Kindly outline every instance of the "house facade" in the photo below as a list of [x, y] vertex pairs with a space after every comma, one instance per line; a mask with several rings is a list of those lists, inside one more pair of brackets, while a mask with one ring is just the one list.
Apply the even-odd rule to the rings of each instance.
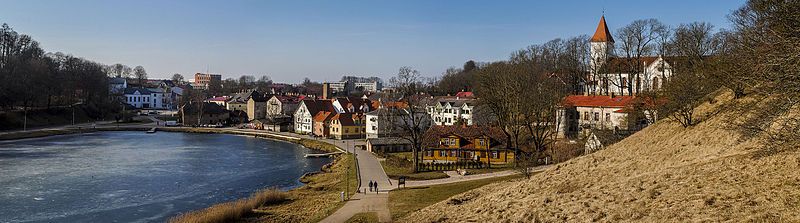
[[266, 114], [265, 109], [266, 111], [266, 100], [265, 100], [260, 96], [255, 95], [251, 97], [250, 97], [247, 102], [247, 111], [248, 121], [250, 121], [258, 119], [262, 119], [264, 118]]
[[267, 100], [266, 116], [288, 115], [291, 116], [295, 112], [298, 107], [300, 103], [305, 97], [294, 96], [274, 95]]
[[320, 111], [329, 111], [331, 112], [335, 111], [333, 107], [332, 102], [329, 100], [306, 99], [301, 101], [298, 108], [295, 112], [293, 116], [293, 125], [295, 133], [304, 134], [312, 134], [314, 126], [313, 121], [314, 116]]
[[423, 140], [423, 162], [449, 162], [472, 161], [495, 164], [501, 164], [513, 162], [514, 158], [514, 150], [507, 148], [504, 135], [499, 129], [491, 127], [479, 126], [452, 125], [450, 126], [432, 126], [425, 134]]
[[339, 139], [349, 139], [364, 138], [365, 134], [365, 120], [364, 115], [351, 113], [342, 113], [340, 114], [335, 114], [331, 119], [329, 131], [330, 133], [330, 138]]
[[563, 123], [559, 130], [564, 131], [558, 135], [565, 136], [574, 135], [581, 131], [593, 129], [608, 130], [627, 130], [631, 125], [627, 119], [628, 115], [626, 109], [636, 98], [632, 96], [614, 96], [594, 95], [590, 96], [580, 95], [572, 95], [565, 98], [563, 105], [562, 116], [559, 120], [563, 120]]
[[474, 125], [473, 114], [477, 100], [473, 97], [445, 96], [441, 97], [435, 97], [427, 106], [426, 110], [430, 116], [434, 125], [442, 125], [446, 126], [458, 124]]
[[109, 93], [112, 95], [119, 95], [123, 94], [126, 88], [128, 88], [127, 82], [127, 78], [117, 77], [115, 78], [110, 78], [109, 81]]
[[320, 111], [314, 116], [313, 125], [314, 125], [313, 134], [314, 136], [326, 138], [330, 137], [330, 128], [332, 119], [335, 115], [335, 113], [326, 111]]
[[371, 138], [367, 139], [367, 143], [366, 145], [367, 151], [374, 153], [386, 153], [403, 152], [407, 152], [412, 151], [411, 143], [407, 140], [402, 138], [394, 137], [383, 137], [381, 138]]
[[136, 108], [151, 109], [168, 109], [172, 106], [168, 103], [168, 99], [165, 95], [163, 90], [158, 88], [126, 88], [123, 95], [126, 103]]

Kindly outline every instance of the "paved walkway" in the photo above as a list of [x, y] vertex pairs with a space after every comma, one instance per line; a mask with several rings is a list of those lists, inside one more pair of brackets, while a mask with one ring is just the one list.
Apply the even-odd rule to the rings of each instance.
[[[454, 171], [445, 171], [450, 177], [446, 178], [418, 181], [406, 181], [406, 187], [419, 187], [436, 185], [468, 181], [507, 176], [508, 176], [520, 173], [516, 170], [504, 170], [506, 171], [501, 171], [490, 173], [470, 175], [463, 176], [458, 174]], [[534, 173], [542, 171], [551, 166], [539, 166], [532, 168]], [[397, 180], [391, 180], [394, 185], [397, 185]]]
[[[364, 144], [364, 140], [324, 140], [325, 141], [346, 149], [349, 152], [355, 152], [359, 167], [360, 185], [359, 190], [361, 193], [355, 195], [341, 208], [331, 215], [321, 221], [335, 223], [344, 222], [351, 218], [354, 214], [365, 212], [376, 212], [380, 222], [391, 222], [391, 215], [388, 208], [388, 191], [393, 187], [382, 166], [376, 157], [372, 153], [365, 150], [358, 149], [354, 149], [354, 145], [360, 145]], [[378, 182], [379, 193], [371, 192], [370, 194], [368, 185], [369, 181], [373, 181]]]

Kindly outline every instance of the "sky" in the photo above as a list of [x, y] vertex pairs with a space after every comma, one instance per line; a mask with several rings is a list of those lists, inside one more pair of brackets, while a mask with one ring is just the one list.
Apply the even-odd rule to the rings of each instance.
[[438, 76], [449, 67], [459, 67], [469, 59], [481, 62], [504, 60], [514, 51], [553, 39], [593, 34], [600, 17], [604, 12], [611, 32], [637, 19], [655, 18], [671, 26], [698, 21], [710, 22], [720, 28], [730, 27], [727, 14], [744, 4], [744, 0], [676, 0], [666, 1], [600, 0], [512, 1], [399, 0], [393, 1], [306, 0], [300, 1], [230, 0], [223, 1], [153, 0], [124, 1], [120, 0], [0, 0], [0, 23], [7, 23], [18, 32], [33, 36], [48, 52], [63, 52], [105, 64], [121, 63], [133, 67], [139, 65], [144, 67], [151, 78], [169, 78], [175, 73], [183, 74], [188, 80], [197, 72], [223, 73], [223, 78], [236, 78], [244, 74], [259, 76], [266, 75], [278, 82], [298, 83], [305, 77], [318, 81], [337, 81], [344, 75], [392, 77], [402, 65], [413, 67], [426, 76]]

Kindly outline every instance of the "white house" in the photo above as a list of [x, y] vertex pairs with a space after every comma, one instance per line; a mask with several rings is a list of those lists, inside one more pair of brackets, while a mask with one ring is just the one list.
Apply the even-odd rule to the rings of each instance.
[[473, 125], [474, 122], [473, 117], [473, 113], [477, 99], [471, 97], [449, 96], [436, 97], [427, 106], [427, 111], [435, 125], [453, 125], [462, 120], [466, 125]]
[[583, 130], [595, 129], [608, 130], [626, 130], [632, 125], [628, 123], [626, 107], [634, 101], [635, 97], [631, 96], [618, 96], [614, 97], [599, 95], [590, 96], [578, 95], [570, 95], [564, 101], [564, 109], [559, 113], [562, 124], [559, 129], [559, 136], [569, 135], [573, 135]]
[[124, 78], [118, 77], [116, 78], [110, 78], [109, 81], [109, 93], [113, 95], [116, 95], [123, 94], [125, 90], [127, 87], [127, 80]]
[[165, 95], [163, 90], [158, 88], [125, 88], [124, 95], [126, 103], [134, 107], [138, 108], [161, 109], [168, 109], [172, 106], [168, 103], [168, 99]]
[[270, 117], [279, 116], [289, 116], [293, 115], [300, 105], [300, 103], [305, 97], [293, 96], [278, 95], [274, 95], [266, 102], [266, 116]]
[[334, 111], [334, 109], [331, 101], [329, 100], [306, 99], [301, 102], [300, 103], [298, 108], [295, 112], [293, 116], [294, 128], [294, 132], [302, 134], [311, 134], [314, 128], [313, 117], [320, 111]]
[[340, 97], [333, 100], [332, 104], [337, 114], [338, 113], [363, 113], [370, 112], [371, 108], [371, 103], [366, 96], [361, 98], [355, 97]]

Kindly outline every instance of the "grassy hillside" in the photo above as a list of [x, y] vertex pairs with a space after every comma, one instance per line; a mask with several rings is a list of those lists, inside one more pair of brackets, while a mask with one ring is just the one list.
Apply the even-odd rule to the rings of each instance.
[[407, 222], [493, 222], [520, 221], [527, 222], [542, 221], [546, 222], [627, 221], [655, 222], [664, 221], [745, 221], [800, 222], [800, 151], [791, 149], [765, 155], [761, 145], [768, 142], [761, 137], [744, 137], [729, 124], [747, 115], [729, 111], [729, 107], [738, 106], [748, 99], [733, 100], [730, 92], [722, 92], [713, 100], [697, 108], [702, 123], [685, 129], [672, 120], [663, 120], [604, 150], [568, 161], [535, 176], [531, 179], [490, 185], [455, 196], [464, 202], [457, 204], [441, 202], [409, 215], [400, 221]]

